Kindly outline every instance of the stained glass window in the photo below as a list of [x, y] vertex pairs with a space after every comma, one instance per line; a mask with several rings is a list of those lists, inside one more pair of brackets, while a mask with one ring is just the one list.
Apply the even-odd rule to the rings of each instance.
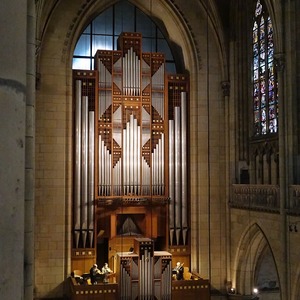
[[117, 40], [121, 32], [138, 32], [142, 34], [143, 40], [143, 52], [162, 52], [165, 54], [166, 62], [166, 68], [169, 73], [175, 73], [177, 72], [174, 58], [170, 47], [165, 37], [158, 26], [154, 22], [152, 19], [128, 1], [119, 1], [119, 2], [111, 6], [93, 19], [89, 25], [84, 30], [78, 40], [74, 52], [72, 69], [94, 69], [94, 55], [98, 49], [117, 50]]
[[252, 75], [253, 83], [253, 112], [254, 132], [254, 136], [259, 136], [276, 133], [278, 130], [278, 87], [276, 75], [274, 69], [274, 53], [273, 32], [273, 28], [271, 19], [262, 3], [258, 0], [256, 4], [253, 26], [252, 40], [253, 46], [253, 71]]

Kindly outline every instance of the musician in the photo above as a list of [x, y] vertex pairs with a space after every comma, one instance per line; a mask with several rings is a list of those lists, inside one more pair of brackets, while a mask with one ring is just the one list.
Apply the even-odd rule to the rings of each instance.
[[104, 274], [104, 278], [103, 282], [106, 283], [110, 282], [109, 281], [108, 277], [109, 277], [108, 275], [112, 273], [112, 270], [109, 268], [108, 263], [105, 263], [103, 267], [102, 268], [102, 274]]
[[176, 276], [174, 277], [178, 280], [182, 280], [183, 278], [183, 274], [184, 270], [183, 265], [184, 265], [182, 262], [182, 264], [179, 262], [177, 262], [176, 266], [172, 271], [172, 273]]
[[101, 272], [98, 268], [97, 264], [94, 264], [90, 270], [90, 276], [92, 285], [93, 284], [97, 284], [97, 278], [99, 278], [99, 274], [101, 274]]
[[75, 274], [75, 273], [73, 270], [71, 273], [71, 277], [75, 279], [75, 280], [78, 285], [83, 284], [84, 284], [84, 280], [82, 276]]

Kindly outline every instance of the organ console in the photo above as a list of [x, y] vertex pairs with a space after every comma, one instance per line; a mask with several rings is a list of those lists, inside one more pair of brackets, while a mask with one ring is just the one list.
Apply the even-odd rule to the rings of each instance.
[[135, 238], [133, 251], [117, 253], [116, 278], [116, 282], [105, 281], [105, 283], [100, 282], [95, 285], [78, 285], [74, 279], [70, 277], [69, 287], [71, 300], [86, 300], [109, 299], [138, 299], [142, 300], [153, 299], [175, 300], [184, 298], [193, 300], [197, 299], [206, 300], [210, 299], [210, 288], [208, 280], [202, 279], [198, 274], [192, 273], [189, 280], [173, 280], [173, 272], [182, 269], [184, 264], [178, 263], [175, 269], [172, 269], [172, 255], [166, 251], [154, 251], [154, 241], [148, 238]]

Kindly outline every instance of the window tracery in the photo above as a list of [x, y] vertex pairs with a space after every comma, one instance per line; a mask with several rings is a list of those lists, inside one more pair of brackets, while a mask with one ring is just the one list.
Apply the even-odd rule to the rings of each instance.
[[252, 75], [253, 83], [253, 123], [254, 125], [253, 136], [258, 137], [276, 133], [278, 132], [278, 86], [274, 64], [274, 52], [273, 31], [273, 27], [271, 19], [266, 9], [263, 5], [260, 0], [258, 0], [256, 6], [254, 17], [252, 42], [253, 46], [253, 71]]

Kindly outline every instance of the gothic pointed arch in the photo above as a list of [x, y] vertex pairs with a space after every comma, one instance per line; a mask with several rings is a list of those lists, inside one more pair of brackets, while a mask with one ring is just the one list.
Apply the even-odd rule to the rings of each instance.
[[278, 272], [270, 245], [263, 231], [257, 223], [253, 223], [248, 226], [244, 232], [243, 237], [242, 235], [236, 255], [235, 263], [236, 267], [235, 272], [235, 283], [236, 293], [243, 295], [251, 295], [254, 287], [261, 291], [271, 290], [278, 293], [280, 284], [278, 278]]

